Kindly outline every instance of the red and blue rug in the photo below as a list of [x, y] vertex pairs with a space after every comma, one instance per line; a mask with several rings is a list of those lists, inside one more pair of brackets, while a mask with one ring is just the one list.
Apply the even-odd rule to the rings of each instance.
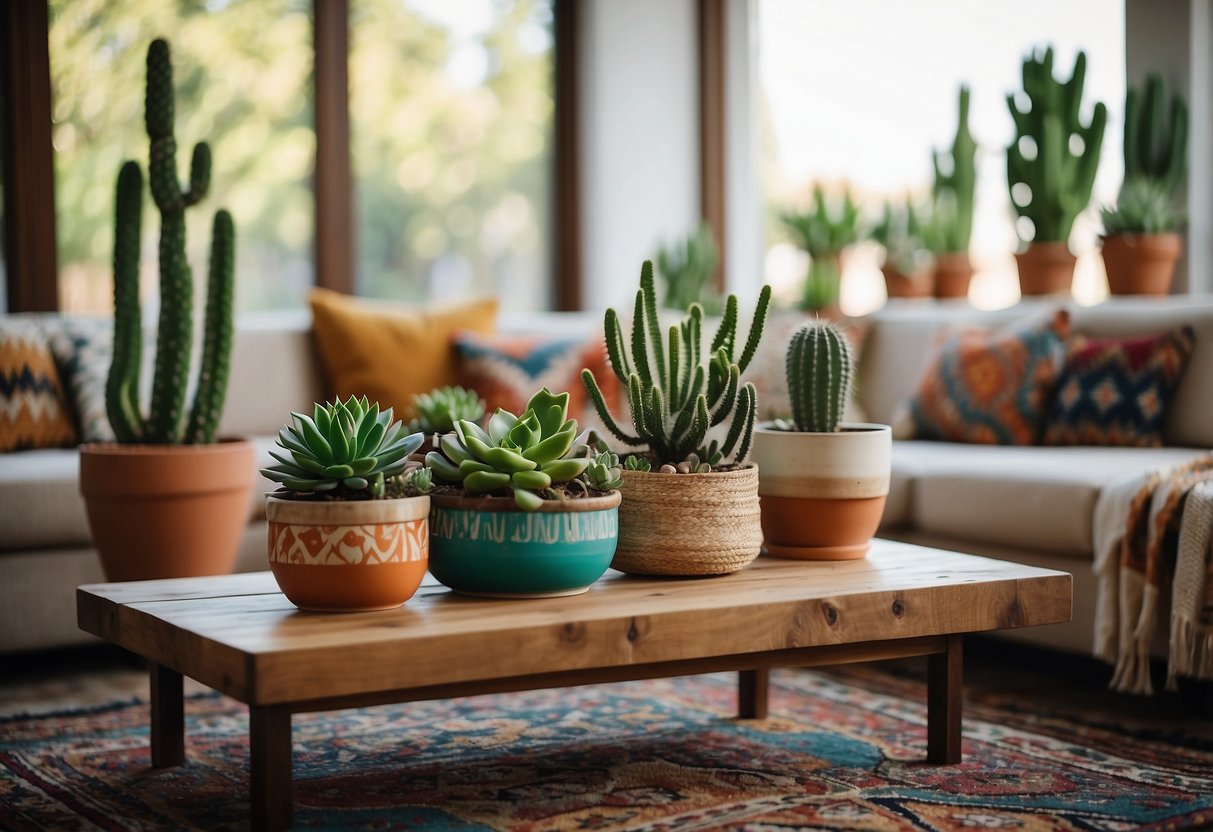
[[[543, 830], [859, 829], [870, 830], [1175, 830], [1213, 827], [1213, 744], [1205, 731], [1186, 732], [1160, 720], [1086, 709], [1051, 712], [1019, 696], [971, 694], [964, 715], [964, 763], [954, 766], [925, 765], [925, 693], [920, 679], [869, 666], [828, 673], [781, 670], [773, 676], [770, 720], [735, 720], [735, 676], [720, 675], [482, 697], [296, 716], [293, 726], [297, 829]], [[217, 694], [187, 699], [187, 766], [164, 771], [149, 768], [147, 703], [125, 702], [86, 711], [0, 720], [0, 829], [247, 829], [248, 710]]]

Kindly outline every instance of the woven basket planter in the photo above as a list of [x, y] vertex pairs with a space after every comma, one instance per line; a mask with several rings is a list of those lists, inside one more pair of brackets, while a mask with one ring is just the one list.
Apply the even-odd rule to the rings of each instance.
[[704, 474], [664, 474], [623, 470], [622, 502], [619, 509], [619, 541], [611, 567], [630, 574], [679, 576], [702, 576], [728, 574], [743, 568], [759, 554], [763, 539], [758, 491], [758, 467], [752, 464], [739, 470]]

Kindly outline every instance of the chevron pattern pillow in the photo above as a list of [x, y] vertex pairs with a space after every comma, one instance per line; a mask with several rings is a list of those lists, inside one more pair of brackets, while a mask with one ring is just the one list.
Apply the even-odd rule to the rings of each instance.
[[1043, 437], [1043, 444], [1157, 447], [1163, 445], [1162, 432], [1167, 408], [1195, 344], [1195, 334], [1190, 326], [1158, 335], [1125, 339], [1074, 337], [1069, 345], [1056, 397], [1050, 410]]
[[37, 322], [13, 316], [0, 319], [0, 452], [29, 449], [70, 446], [76, 441], [76, 435], [56, 366], [47, 338]]

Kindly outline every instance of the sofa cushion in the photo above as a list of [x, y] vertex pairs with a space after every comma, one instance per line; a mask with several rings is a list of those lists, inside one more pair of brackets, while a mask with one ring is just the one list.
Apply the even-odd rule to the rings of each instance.
[[1061, 369], [1069, 326], [1069, 314], [1065, 309], [1055, 311], [1043, 320], [1037, 317], [1005, 329], [968, 327], [942, 332], [931, 360], [908, 407], [908, 425], [903, 431], [895, 418], [895, 429], [901, 438], [929, 439], [982, 444], [1027, 445], [1036, 443]]
[[1067, 357], [1045, 428], [1041, 444], [1157, 447], [1163, 445], [1162, 430], [1167, 410], [1194, 344], [1195, 336], [1191, 327], [1184, 327], [1161, 335], [1130, 338], [1090, 338], [1076, 334], [1067, 347]]
[[0, 453], [23, 449], [61, 447], [74, 443], [76, 435], [62, 384], [45, 332], [35, 320], [15, 316], [0, 319]]
[[413, 398], [438, 387], [460, 383], [452, 337], [456, 331], [465, 330], [487, 334], [493, 332], [498, 304], [494, 298], [420, 308], [356, 298], [323, 289], [313, 289], [310, 298], [313, 315], [313, 331], [330, 395], [342, 398], [364, 395], [384, 408], [393, 408], [396, 418], [407, 420], [416, 415]]
[[912, 525], [925, 533], [1084, 558], [1092, 557], [1092, 529], [1094, 505], [1101, 489], [1109, 482], [1142, 475], [1153, 469], [1189, 460], [1201, 454], [1197, 449], [1163, 448], [1029, 447], [982, 446], [929, 442], [894, 442], [893, 469], [915, 471], [909, 502]]

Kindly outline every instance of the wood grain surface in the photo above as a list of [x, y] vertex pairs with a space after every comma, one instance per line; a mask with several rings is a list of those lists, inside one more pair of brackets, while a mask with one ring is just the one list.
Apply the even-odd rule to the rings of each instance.
[[646, 665], [677, 664], [717, 666], [708, 659], [763, 653], [765, 660], [748, 666], [776, 666], [781, 652], [798, 653], [807, 647], [851, 645], [1056, 623], [1069, 620], [1071, 577], [1066, 573], [899, 543], [876, 540], [866, 560], [820, 564], [763, 557], [734, 575], [689, 580], [641, 578], [610, 572], [582, 596], [534, 600], [491, 600], [458, 596], [428, 579], [411, 601], [394, 611], [326, 615], [299, 611], [281, 595], [269, 573], [80, 587], [77, 595], [80, 627], [249, 703], [289, 703], [458, 685], [613, 668], [637, 669]]

